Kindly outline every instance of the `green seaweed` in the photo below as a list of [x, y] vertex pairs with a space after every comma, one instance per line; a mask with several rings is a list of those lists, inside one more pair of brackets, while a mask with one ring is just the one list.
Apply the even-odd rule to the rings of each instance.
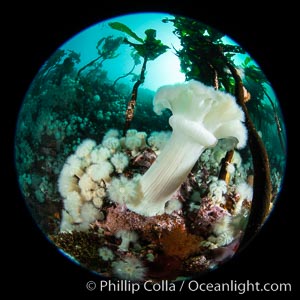
[[146, 39], [142, 40], [129, 28], [126, 25], [119, 22], [113, 22], [108, 24], [112, 28], [126, 33], [140, 42], [139, 44], [130, 42], [127, 38], [124, 38], [123, 43], [128, 44], [129, 46], [134, 48], [138, 55], [139, 55], [143, 58], [143, 62], [140, 74], [132, 89], [130, 101], [127, 103], [126, 118], [123, 133], [125, 135], [131, 124], [134, 114], [139, 86], [144, 82], [147, 63], [150, 60], [154, 60], [162, 54], [166, 52], [169, 47], [163, 44], [160, 40], [156, 39], [156, 30], [150, 29], [145, 30]]
[[223, 56], [224, 55], [227, 61], [232, 63], [233, 62], [232, 58], [235, 53], [245, 53], [241, 47], [227, 44], [223, 41], [224, 34], [223, 34], [208, 26], [192, 19], [177, 16], [173, 19], [166, 18], [162, 22], [173, 22], [175, 29], [173, 33], [180, 38], [182, 49], [178, 50], [175, 49], [176, 53], [180, 60], [182, 70], [185, 74], [187, 80], [194, 79], [198, 80], [204, 83], [204, 84], [213, 86], [218, 89], [223, 89], [230, 93], [234, 93], [234, 82], [230, 73], [224, 61]]
[[109, 25], [111, 28], [125, 33], [136, 40], [141, 43], [143, 43], [143, 39], [139, 37], [126, 25], [120, 22], [110, 22]]
[[113, 38], [112, 36], [106, 36], [108, 37], [101, 38], [97, 43], [96, 48], [98, 53], [98, 57], [95, 58], [78, 70], [77, 75], [77, 79], [78, 79], [81, 73], [87, 68], [92, 66], [101, 59], [100, 63], [98, 64], [97, 68], [101, 67], [104, 61], [108, 59], [112, 59], [118, 56], [119, 55], [115, 53], [121, 44], [123, 39], [120, 37]]

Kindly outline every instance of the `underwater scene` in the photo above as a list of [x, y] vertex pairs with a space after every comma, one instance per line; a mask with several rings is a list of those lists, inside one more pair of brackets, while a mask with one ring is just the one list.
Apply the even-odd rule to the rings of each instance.
[[105, 20], [82, 31], [59, 47], [40, 69], [28, 89], [20, 109], [15, 137], [15, 162], [20, 189], [33, 219], [46, 237], [67, 259], [104, 278], [156, 283], [163, 280], [178, 281], [197, 277], [222, 265], [247, 245], [263, 225], [276, 205], [285, 171], [286, 157], [286, 133], [279, 101], [273, 88], [260, 67], [244, 48], [223, 33], [197, 20], [183, 16], [160, 13], [136, 13]]

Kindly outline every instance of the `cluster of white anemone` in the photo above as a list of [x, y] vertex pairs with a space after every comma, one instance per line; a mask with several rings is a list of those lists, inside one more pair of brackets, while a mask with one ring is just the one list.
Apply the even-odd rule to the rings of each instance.
[[[84, 140], [77, 148], [74, 154], [70, 155], [67, 159], [61, 171], [58, 182], [58, 188], [60, 193], [63, 198], [64, 207], [62, 213], [61, 231], [70, 231], [74, 230], [85, 231], [89, 228], [89, 224], [100, 218], [100, 210], [103, 204], [104, 199], [108, 194], [111, 200], [120, 204], [126, 204], [128, 200], [137, 198], [138, 191], [137, 186], [140, 175], [137, 174], [131, 181], [122, 174], [129, 164], [130, 158], [128, 152], [133, 156], [137, 155], [146, 147], [151, 147], [154, 151], [159, 152], [166, 143], [170, 135], [168, 132], [155, 132], [150, 135], [147, 142], [147, 134], [133, 129], [129, 130], [125, 137], [120, 137], [120, 132], [115, 129], [110, 129], [104, 136], [101, 144], [97, 145], [95, 141], [90, 139]], [[120, 174], [115, 177], [111, 176], [113, 172]]]
[[[100, 217], [100, 212], [99, 210], [102, 206], [104, 197], [106, 196], [106, 192], [105, 185], [111, 180], [110, 176], [115, 168], [117, 172], [123, 169], [127, 166], [129, 161], [125, 154], [114, 158], [113, 150], [116, 145], [110, 144], [108, 148], [101, 145], [97, 146], [95, 141], [90, 139], [86, 139], [78, 146], [74, 154], [68, 157], [66, 162], [63, 167], [59, 177], [58, 188], [60, 193], [63, 198], [64, 208], [62, 214], [61, 231], [84, 230], [88, 230], [89, 224]], [[110, 137], [104, 137], [103, 144], [106, 138]]]
[[[178, 201], [174, 196], [203, 152], [207, 149], [216, 146], [219, 139], [224, 139], [234, 144], [234, 147], [241, 148], [246, 145], [247, 133], [243, 123], [244, 115], [232, 96], [223, 92], [217, 91], [194, 80], [186, 83], [162, 87], [158, 91], [154, 99], [154, 110], [158, 115], [165, 109], [169, 109], [172, 113], [169, 122], [173, 130], [172, 133], [166, 132], [154, 133], [147, 139], [147, 133], [129, 129], [125, 137], [120, 137], [118, 130], [110, 130], [104, 137], [101, 144], [97, 146], [93, 140], [85, 140], [68, 159], [61, 173], [59, 181], [59, 190], [64, 199], [64, 209], [61, 230], [84, 229], [87, 222], [97, 217], [106, 196], [109, 196], [109, 200], [125, 206], [136, 213], [145, 216], [154, 216], [180, 208]], [[139, 154], [142, 149], [150, 146], [158, 154], [158, 158], [142, 176], [137, 174], [130, 179], [122, 175], [129, 162], [128, 153], [133, 157]], [[227, 189], [222, 181], [212, 182], [209, 187], [209, 191], [217, 204], [224, 203], [224, 195]], [[239, 171], [241, 164], [240, 155], [236, 152], [232, 166], [227, 167], [230, 174]], [[217, 148], [211, 153], [215, 161], [219, 161], [228, 146], [226, 142], [221, 147]], [[87, 205], [93, 217], [85, 219], [83, 215]], [[204, 157], [204, 161], [209, 162], [209, 157]], [[113, 172], [118, 174], [112, 179]]]

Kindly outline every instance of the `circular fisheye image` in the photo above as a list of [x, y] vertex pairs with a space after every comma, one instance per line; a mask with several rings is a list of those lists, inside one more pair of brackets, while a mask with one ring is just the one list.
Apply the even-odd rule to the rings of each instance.
[[176, 281], [193, 278], [217, 268], [230, 259], [250, 240], [266, 221], [278, 199], [284, 175], [286, 159], [286, 133], [279, 102], [271, 85], [260, 66], [239, 44], [223, 33], [197, 20], [182, 16], [163, 13], [136, 13], [116, 17], [96, 24], [77, 34], [58, 48], [41, 67], [28, 89], [20, 109], [15, 137], [15, 162], [20, 189], [33, 219], [44, 234], [66, 257], [84, 268], [105, 278], [157, 283], [163, 280]]

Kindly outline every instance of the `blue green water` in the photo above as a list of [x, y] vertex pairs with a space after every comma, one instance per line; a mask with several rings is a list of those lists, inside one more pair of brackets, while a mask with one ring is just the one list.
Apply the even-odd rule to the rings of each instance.
[[[125, 33], [117, 32], [108, 26], [108, 22], [113, 22], [117, 20], [127, 25], [128, 27], [133, 28], [136, 34], [143, 39], [145, 38], [145, 30], [149, 28], [157, 30], [157, 38], [170, 47], [169, 51], [158, 57], [155, 62], [150, 62], [147, 68], [147, 77], [142, 87], [155, 91], [159, 86], [176, 82], [183, 82], [185, 78], [183, 73], [180, 70], [180, 62], [178, 58], [175, 54], [173, 48], [180, 49], [180, 40], [174, 35], [169, 35], [175, 28], [169, 23], [164, 23], [160, 21], [164, 18], [172, 16], [170, 15], [155, 13], [148, 14], [136, 14], [128, 16], [121, 16], [99, 24], [96, 24], [83, 31], [64, 44], [61, 48], [66, 50], [71, 49], [80, 53], [81, 61], [78, 67], [83, 65], [97, 56], [97, 52], [95, 46], [101, 37], [113, 35], [125, 37]], [[103, 64], [103, 68], [108, 71], [107, 76], [112, 80], [128, 72], [132, 67], [132, 62], [128, 57], [130, 50], [126, 45], [121, 45], [117, 52], [118, 56], [114, 59]], [[130, 83], [127, 78], [121, 82]], [[136, 67], [136, 71], [140, 69], [141, 65]]]

